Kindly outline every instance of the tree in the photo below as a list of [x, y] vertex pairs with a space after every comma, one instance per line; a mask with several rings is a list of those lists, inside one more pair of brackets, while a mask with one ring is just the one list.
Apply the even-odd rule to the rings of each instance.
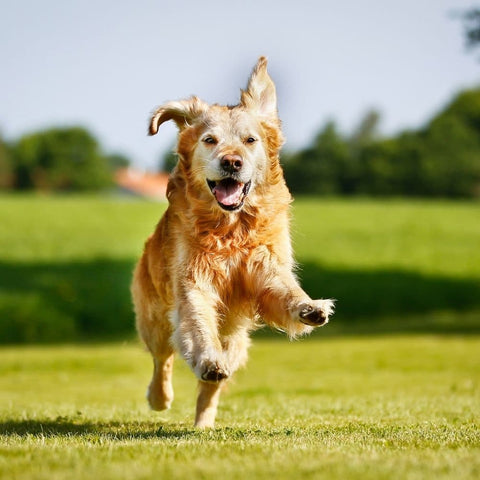
[[0, 189], [10, 188], [13, 183], [13, 169], [12, 164], [11, 157], [8, 145], [4, 141], [0, 135]]
[[377, 131], [379, 116], [375, 111], [367, 112], [350, 137], [342, 136], [333, 122], [327, 123], [318, 133], [311, 145], [301, 151], [284, 156], [286, 181], [294, 193], [319, 194], [331, 193], [340, 194], [403, 195], [419, 196], [480, 197], [480, 88], [461, 92], [438, 114], [424, 127], [416, 131], [406, 131], [389, 138], [379, 138]]
[[169, 172], [172, 172], [176, 165], [178, 161], [178, 156], [173, 147], [172, 147], [165, 152], [161, 158], [159, 165], [159, 171], [171, 173]]
[[471, 197], [480, 195], [480, 88], [462, 92], [438, 115], [431, 121], [425, 130], [423, 138], [424, 144], [424, 160], [426, 167], [430, 169], [426, 176], [435, 187], [433, 194], [458, 197], [462, 196]]
[[466, 45], [468, 48], [472, 48], [477, 47], [480, 43], [480, 8], [471, 8], [463, 13], [461, 17], [464, 23], [464, 30]]
[[378, 129], [381, 117], [380, 113], [376, 110], [373, 109], [368, 111], [362, 118], [358, 125], [354, 130], [349, 139], [349, 145], [356, 155], [359, 150], [377, 140], [379, 135]]
[[350, 188], [346, 173], [348, 172], [349, 155], [348, 146], [338, 131], [334, 122], [329, 120], [316, 136], [311, 146], [295, 155], [291, 155], [285, 163], [284, 168], [287, 183], [293, 192], [320, 194], [349, 193]]
[[106, 158], [107, 162], [111, 169], [116, 170], [129, 167], [130, 163], [130, 162], [129, 158], [122, 154], [118, 153], [112, 153], [114, 154], [107, 155]]
[[359, 152], [357, 184], [355, 186], [355, 193], [374, 195], [389, 195], [393, 193], [398, 193], [398, 176], [396, 166], [395, 155], [398, 150], [398, 141], [395, 139], [386, 139], [370, 143], [362, 147]]
[[65, 190], [96, 190], [104, 188], [111, 184], [111, 170], [108, 159], [103, 155], [95, 138], [85, 129], [77, 127], [69, 128], [55, 128], [23, 136], [13, 148], [14, 171], [16, 187], [20, 189]]

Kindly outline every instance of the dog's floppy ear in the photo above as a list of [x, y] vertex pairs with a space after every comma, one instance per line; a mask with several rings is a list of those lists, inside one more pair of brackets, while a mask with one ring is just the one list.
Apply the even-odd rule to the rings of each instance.
[[169, 102], [159, 107], [152, 115], [149, 126], [149, 135], [155, 135], [158, 131], [160, 125], [167, 121], [172, 120], [176, 123], [177, 127], [181, 130], [190, 125], [194, 120], [208, 109], [208, 105], [195, 96], [187, 100], [175, 101]]
[[267, 58], [262, 56], [259, 59], [250, 77], [247, 88], [241, 94], [241, 105], [254, 112], [271, 120], [275, 120], [278, 118], [277, 107], [277, 102], [275, 85], [267, 72]]

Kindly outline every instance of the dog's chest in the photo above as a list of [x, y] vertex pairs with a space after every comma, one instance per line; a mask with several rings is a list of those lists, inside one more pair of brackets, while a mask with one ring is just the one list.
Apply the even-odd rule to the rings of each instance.
[[215, 255], [210, 258], [214, 261], [211, 263], [212, 269], [216, 272], [215, 276], [217, 287], [220, 291], [236, 291], [238, 295], [249, 297], [254, 294], [255, 286], [259, 277], [259, 272], [263, 270], [270, 260], [270, 254], [266, 246], [261, 245], [250, 249], [235, 249]]

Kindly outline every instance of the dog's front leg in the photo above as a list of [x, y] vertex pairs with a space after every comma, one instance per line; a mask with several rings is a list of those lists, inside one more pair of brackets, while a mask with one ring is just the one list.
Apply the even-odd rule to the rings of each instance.
[[174, 325], [173, 342], [199, 380], [207, 382], [219, 382], [229, 376], [230, 372], [225, 362], [218, 333], [218, 313], [216, 307], [215, 292], [202, 290], [194, 285], [186, 285], [182, 290], [179, 299], [179, 305], [172, 319]]
[[210, 428], [214, 427], [215, 420], [219, 398], [224, 381], [230, 374], [222, 349], [218, 331], [218, 313], [216, 308], [217, 296], [210, 288], [202, 289], [190, 283], [180, 291], [178, 308], [173, 318], [174, 328], [173, 341], [199, 380], [199, 390], [196, 408], [195, 426], [201, 428]]
[[266, 323], [286, 331], [289, 335], [293, 336], [310, 332], [312, 327], [321, 326], [327, 323], [334, 310], [334, 300], [324, 299], [313, 300], [302, 289], [293, 273], [286, 269], [277, 268], [275, 276], [268, 275], [261, 291], [259, 304], [261, 314]]
[[199, 428], [214, 428], [218, 404], [221, 392], [224, 382], [213, 383], [201, 381], [199, 381], [198, 384], [199, 389], [196, 406], [195, 426]]

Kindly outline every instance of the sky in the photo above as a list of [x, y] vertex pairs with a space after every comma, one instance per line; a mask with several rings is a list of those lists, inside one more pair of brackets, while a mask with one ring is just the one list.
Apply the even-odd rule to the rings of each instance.
[[97, 137], [106, 153], [124, 153], [138, 168], [156, 169], [162, 155], [174, 145], [176, 132], [173, 125], [163, 124], [155, 138], [145, 135], [151, 110], [167, 101], [197, 95], [209, 103], [235, 104], [258, 57], [265, 54], [269, 60], [269, 72], [277, 86], [279, 110], [287, 140], [286, 149], [305, 147], [327, 120], [334, 119], [343, 133], [351, 132], [369, 109], [376, 108], [382, 115], [380, 129], [385, 136], [405, 129], [421, 127], [461, 89], [480, 85], [480, 61], [465, 49], [462, 22], [452, 15], [475, 5], [472, 1], [454, 0], [315, 0], [238, 0], [234, 2], [226, 0], [137, 0], [131, 2], [116, 0], [17, 0], [3, 3], [0, 18], [0, 134], [9, 141], [44, 128], [78, 125], [85, 126]]

